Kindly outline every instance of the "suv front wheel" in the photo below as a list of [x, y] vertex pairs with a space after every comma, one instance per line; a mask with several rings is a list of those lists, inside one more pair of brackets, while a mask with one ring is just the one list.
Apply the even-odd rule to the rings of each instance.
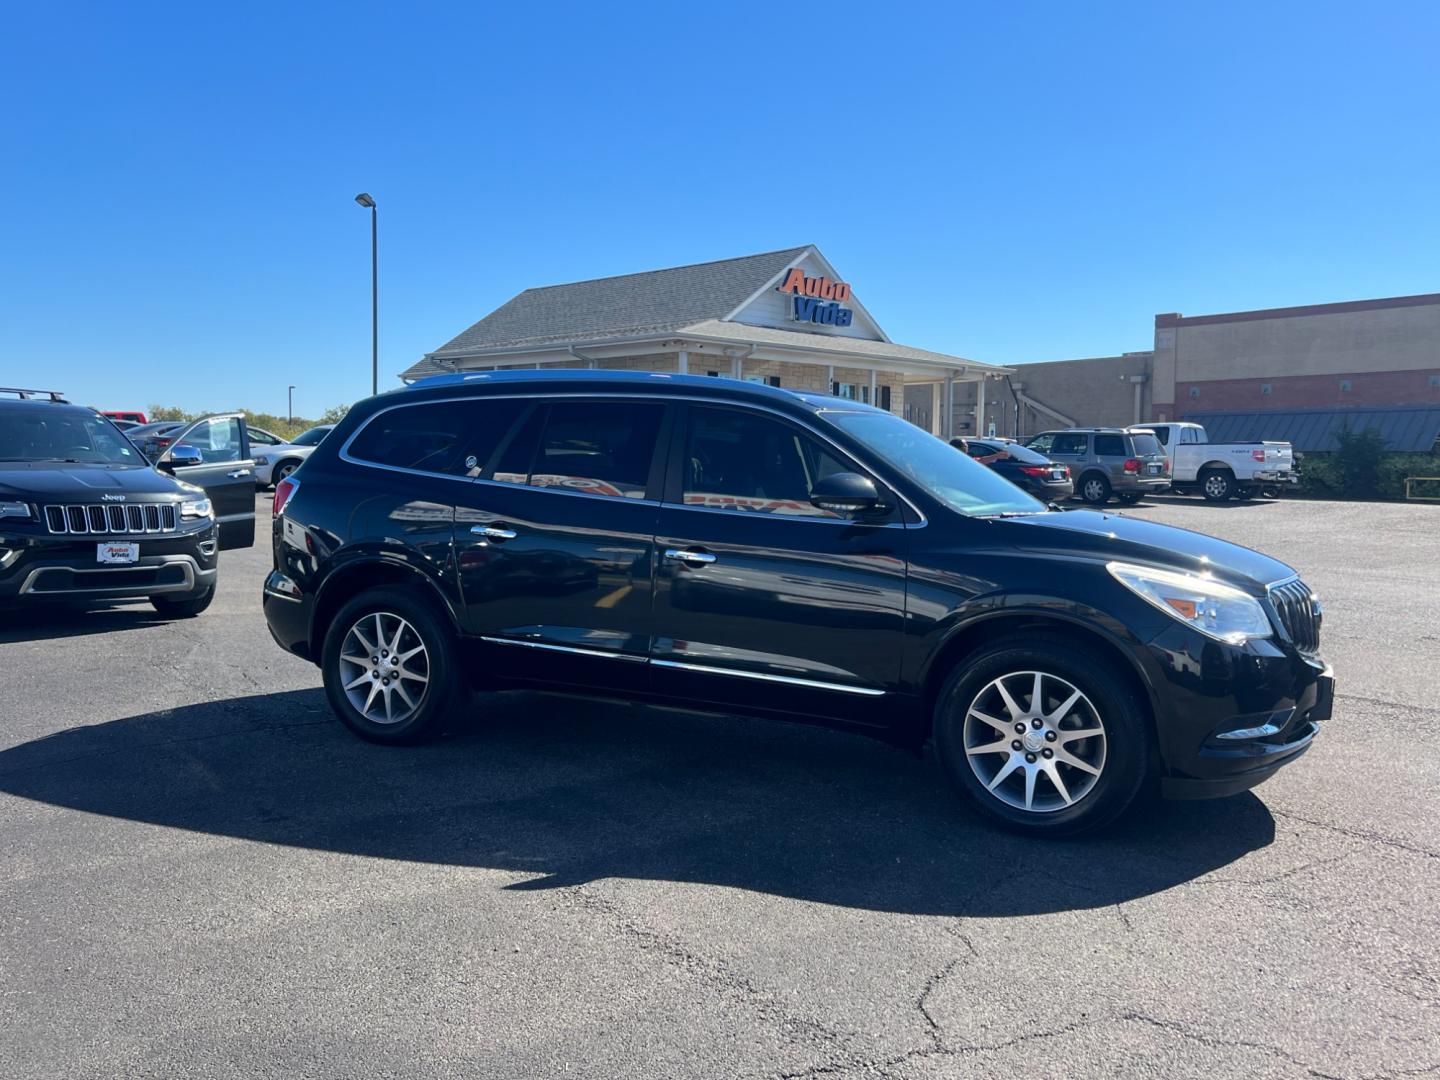
[[387, 587], [365, 591], [347, 602], [333, 618], [324, 639], [322, 669], [326, 695], [336, 716], [361, 738], [380, 743], [403, 744], [416, 743], [436, 734], [461, 698], [453, 637], [450, 629], [428, 604], [405, 588]]
[[1151, 769], [1150, 730], [1140, 703], [1113, 670], [1113, 661], [1066, 638], [1040, 634], [999, 640], [970, 658], [948, 678], [937, 700], [934, 727], [936, 753], [949, 779], [985, 817], [1012, 830], [1041, 835], [1070, 835], [1103, 827], [1127, 809], [1140, 791]]

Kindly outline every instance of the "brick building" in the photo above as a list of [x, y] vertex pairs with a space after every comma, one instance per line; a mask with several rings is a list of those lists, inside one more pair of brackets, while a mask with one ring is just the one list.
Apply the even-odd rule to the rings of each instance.
[[815, 247], [809, 246], [707, 263], [525, 290], [402, 373], [406, 381], [438, 373], [541, 367], [577, 367], [683, 373], [761, 381], [777, 386], [853, 398], [901, 414], [908, 391], [927, 400], [926, 427], [947, 436], [957, 389], [1005, 375], [1008, 369], [892, 342], [849, 285]]
[[[1333, 431], [1360, 423], [1385, 427], [1387, 409], [1409, 424], [1419, 410], [1425, 417], [1440, 416], [1440, 294], [1420, 295], [1187, 317], [1172, 313], [1154, 316], [1153, 350], [1105, 357], [1016, 365], [1010, 374], [995, 381], [978, 401], [971, 386], [958, 388], [953, 421], [956, 430], [1028, 435], [1045, 428], [1075, 424], [1117, 426], [1152, 420], [1197, 419], [1212, 427], [1245, 431], [1244, 438], [1287, 438], [1304, 431], [1304, 449], [1333, 449]], [[1421, 435], [1406, 444], [1429, 445]], [[1229, 417], [1240, 425], [1221, 424]]]

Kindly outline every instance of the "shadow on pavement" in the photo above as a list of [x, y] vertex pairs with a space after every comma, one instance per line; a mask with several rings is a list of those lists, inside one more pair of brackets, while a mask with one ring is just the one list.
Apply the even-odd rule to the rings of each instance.
[[105, 604], [90, 606], [57, 603], [37, 604], [21, 608], [0, 610], [0, 645], [96, 635], [177, 621], [173, 616], [161, 615], [145, 601], [126, 601], [124, 607]]
[[854, 908], [978, 917], [1023, 915], [1110, 905], [1167, 889], [1214, 870], [1272, 842], [1275, 823], [1262, 803], [1249, 793], [1223, 802], [1170, 804], [1136, 814], [1099, 838], [1069, 842], [1032, 841], [991, 830], [957, 806], [933, 764], [866, 738], [795, 726], [527, 694], [479, 698], [479, 715], [445, 739], [417, 748], [382, 748], [358, 741], [332, 720], [321, 690], [304, 690], [216, 701], [66, 731], [0, 752], [0, 792], [91, 813], [267, 843], [393, 859], [492, 868], [535, 875], [508, 888], [541, 889], [611, 877], [709, 883]]

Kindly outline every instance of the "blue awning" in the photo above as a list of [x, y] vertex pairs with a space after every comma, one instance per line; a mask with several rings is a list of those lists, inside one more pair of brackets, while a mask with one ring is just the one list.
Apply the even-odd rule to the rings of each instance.
[[1337, 447], [1335, 433], [1346, 428], [1358, 432], [1373, 427], [1386, 442], [1385, 450], [1396, 452], [1431, 452], [1440, 438], [1440, 406], [1396, 406], [1390, 407], [1313, 410], [1221, 412], [1195, 412], [1185, 414], [1182, 419], [1204, 425], [1212, 442], [1241, 442], [1262, 440], [1289, 441], [1297, 451], [1308, 452], [1334, 451]]

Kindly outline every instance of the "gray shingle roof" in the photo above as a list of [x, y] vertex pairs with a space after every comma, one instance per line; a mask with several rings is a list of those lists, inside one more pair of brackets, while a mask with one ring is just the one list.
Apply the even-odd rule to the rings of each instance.
[[807, 250], [797, 248], [686, 266], [525, 290], [441, 347], [433, 354], [441, 357], [492, 348], [535, 345], [658, 332], [727, 315]]
[[1440, 437], [1440, 408], [1430, 405], [1316, 410], [1217, 412], [1190, 412], [1183, 419], [1204, 424], [1211, 442], [1277, 440], [1290, 442], [1297, 451], [1308, 452], [1334, 451], [1338, 447], [1333, 435], [1347, 426], [1356, 433], [1372, 427], [1386, 440], [1386, 450], [1400, 452], [1430, 452]]

